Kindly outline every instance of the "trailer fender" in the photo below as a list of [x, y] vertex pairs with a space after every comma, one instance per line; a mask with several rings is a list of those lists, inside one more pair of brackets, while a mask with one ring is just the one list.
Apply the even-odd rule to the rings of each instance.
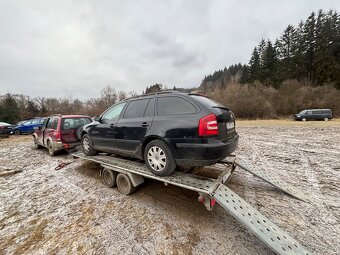
[[143, 183], [144, 183], [144, 178], [142, 176], [132, 173], [127, 172], [126, 174], [127, 174], [131, 181], [134, 187], [136, 187]]

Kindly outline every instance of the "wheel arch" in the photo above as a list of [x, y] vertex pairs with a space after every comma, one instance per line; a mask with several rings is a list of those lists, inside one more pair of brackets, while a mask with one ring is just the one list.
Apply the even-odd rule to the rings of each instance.
[[145, 149], [148, 143], [149, 143], [154, 140], [160, 140], [164, 142], [168, 147], [171, 151], [174, 156], [176, 155], [176, 153], [175, 151], [169, 142], [165, 139], [161, 137], [156, 135], [152, 135], [152, 136], [147, 137], [143, 142], [142, 144], [140, 156], [141, 156], [141, 159], [144, 159], [144, 155]]

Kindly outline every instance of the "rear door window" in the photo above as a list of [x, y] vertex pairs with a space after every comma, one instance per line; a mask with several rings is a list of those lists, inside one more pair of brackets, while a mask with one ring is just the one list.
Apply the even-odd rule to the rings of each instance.
[[149, 100], [147, 107], [145, 111], [144, 117], [145, 116], [154, 116], [154, 100], [155, 102], [154, 98], [153, 98]]
[[141, 117], [143, 116], [147, 106], [149, 99], [142, 99], [138, 100], [130, 101], [125, 111], [123, 119], [130, 118], [136, 118]]
[[171, 96], [172, 97], [159, 97], [157, 100], [157, 112], [159, 116], [178, 114], [189, 114], [196, 113], [196, 109], [194, 105], [184, 98]]

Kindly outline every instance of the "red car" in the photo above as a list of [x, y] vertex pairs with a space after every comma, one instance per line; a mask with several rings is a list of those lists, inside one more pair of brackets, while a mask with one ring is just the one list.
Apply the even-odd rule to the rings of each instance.
[[83, 115], [67, 115], [55, 114], [57, 115], [52, 115], [46, 118], [43, 123], [39, 126], [37, 128], [33, 134], [34, 144], [35, 148], [39, 148], [44, 147], [48, 149], [50, 155], [53, 156], [59, 151], [71, 149], [80, 144], [80, 142], [77, 136], [77, 130], [83, 128], [81, 127], [92, 122], [92, 120], [89, 116]]

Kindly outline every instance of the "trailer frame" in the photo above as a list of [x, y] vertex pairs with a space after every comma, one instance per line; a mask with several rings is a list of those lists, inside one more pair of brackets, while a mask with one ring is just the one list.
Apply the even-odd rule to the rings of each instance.
[[[101, 165], [101, 177], [105, 171], [112, 171], [113, 175], [118, 180], [118, 176], [123, 177], [128, 183], [130, 188], [127, 192], [121, 189], [119, 182], [117, 186], [119, 191], [124, 194], [130, 194], [134, 192], [136, 188], [144, 182], [144, 178], [152, 179], [162, 182], [166, 185], [172, 185], [193, 191], [198, 192], [198, 201], [204, 205], [207, 210], [212, 210], [216, 202], [269, 247], [278, 254], [300, 254], [309, 255], [313, 254], [286, 232], [281, 229], [244, 200], [228, 187], [227, 184], [235, 170], [244, 170], [251, 173], [274, 186], [293, 197], [305, 201], [309, 201], [308, 197], [301, 191], [262, 171], [245, 160], [232, 155], [212, 166], [196, 170], [192, 173], [188, 173], [176, 171], [169, 176], [157, 176], [150, 172], [143, 162], [104, 154], [100, 154], [93, 156], [87, 156], [82, 152], [77, 152], [72, 155], [73, 157], [98, 163]], [[112, 183], [111, 187], [116, 185], [116, 183]], [[208, 173], [209, 176], [204, 176]]]

